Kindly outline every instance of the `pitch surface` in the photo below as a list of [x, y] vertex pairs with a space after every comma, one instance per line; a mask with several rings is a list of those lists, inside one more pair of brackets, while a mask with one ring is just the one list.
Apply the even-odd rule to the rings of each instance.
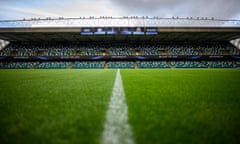
[[[195, 143], [239, 143], [240, 139], [240, 113], [240, 69], [187, 69], [149, 70], [121, 70], [122, 80], [127, 102], [129, 123], [132, 127], [134, 138], [136, 144]], [[100, 143], [101, 136], [104, 127], [105, 117], [110, 99], [116, 74], [116, 70], [0, 70], [0, 143], [22, 143], [26, 144], [31, 143], [82, 143], [96, 144]]]

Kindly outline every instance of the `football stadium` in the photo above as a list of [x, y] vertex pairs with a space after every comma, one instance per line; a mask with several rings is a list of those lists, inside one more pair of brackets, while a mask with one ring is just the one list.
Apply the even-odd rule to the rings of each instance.
[[17, 20], [0, 20], [0, 27], [0, 144], [30, 144], [35, 143], [44, 144], [48, 143], [55, 144], [174, 144], [194, 144], [198, 143], [205, 144], [238, 144], [240, 140], [240, 33], [240, 20], [229, 20], [210, 18], [189, 17], [185, 18], [174, 17], [170, 18], [129, 16], [117, 17], [90, 17], [68, 18], [61, 17], [57, 18], [37, 18]]

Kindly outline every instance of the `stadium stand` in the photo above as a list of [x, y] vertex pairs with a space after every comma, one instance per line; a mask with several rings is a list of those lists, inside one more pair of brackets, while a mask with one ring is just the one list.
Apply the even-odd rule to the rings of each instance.
[[98, 43], [88, 44], [90, 43], [85, 44], [87, 43], [78, 43], [76, 47], [76, 53], [77, 55], [88, 56], [94, 56], [105, 55], [106, 51], [105, 45], [103, 45]]
[[134, 62], [130, 61], [110, 61], [106, 64], [108, 64], [108, 68], [110, 69], [117, 68], [126, 68], [133, 69], [134, 67]]
[[109, 44], [111, 45], [105, 44], [90, 44], [73, 42], [73, 43], [68, 42], [50, 43], [18, 42], [13, 42], [8, 46], [4, 48], [0, 51], [0, 56], [71, 56], [75, 55], [88, 56], [101, 56], [107, 54], [111, 56], [120, 56], [143, 55], [240, 55], [240, 50], [236, 48], [229, 43], [225, 42], [203, 43], [205, 44], [197, 43], [181, 43], [177, 42], [177, 43], [172, 42], [166, 43], [158, 43], [153, 45], [152, 43], [139, 44], [134, 46], [130, 44]]
[[123, 16], [124, 17], [102, 17], [96, 18], [92, 17], [68, 18], [52, 18], [40, 19], [35, 18], [19, 20], [0, 20], [0, 68], [34, 68], [38, 69], [55, 68], [72, 68], [76, 69], [89, 68], [185, 68], [234, 68], [239, 67], [240, 55], [240, 41], [239, 37], [240, 25], [240, 20], [223, 20], [212, 18], [186, 18], [172, 17], [172, 18]]
[[72, 67], [72, 69], [91, 69], [89, 68], [98, 69], [103, 69], [105, 64], [105, 61], [76, 61]]
[[224, 42], [211, 42], [213, 43], [200, 44], [199, 43], [197, 47], [196, 45], [196, 48], [199, 52], [199, 54], [204, 55], [239, 55], [240, 53], [239, 53], [240, 51], [232, 45], [230, 43]]
[[48, 47], [50, 48], [44, 50], [38, 51], [43, 54], [39, 54], [41, 55], [44, 56], [72, 56], [74, 52], [74, 49], [69, 47]]
[[170, 53], [172, 55], [197, 55], [197, 51], [194, 50], [194, 45], [190, 44], [184, 44], [186, 43], [180, 44], [177, 43], [177, 44], [172, 43], [168, 45], [167, 48], [168, 53]]
[[203, 65], [204, 64], [211, 68], [236, 68], [239, 66], [235, 63], [237, 62], [229, 61], [203, 61]]
[[[239, 67], [239, 62], [231, 60], [221, 61], [209, 61], [208, 59], [200, 60], [180, 59], [182, 60], [151, 60], [152, 56], [158, 57], [163, 56], [181, 56], [185, 57], [192, 56], [194, 57], [199, 56], [206, 56], [210, 57], [215, 56], [236, 56], [240, 55], [240, 50], [235, 47], [228, 42], [221, 41], [207, 42], [173, 42], [175, 41], [167, 42], [147, 42], [143, 43], [118, 41], [118, 42], [113, 41], [107, 42], [91, 42], [88, 41], [84, 42], [16, 42], [12, 42], [6, 47], [0, 50], [0, 56], [19, 57], [34, 57], [43, 56], [44, 58], [53, 57], [55, 61], [44, 61], [38, 60], [38, 62], [23, 62], [9, 61], [0, 63], [0, 69], [7, 69], [15, 68], [22, 69], [26, 68], [49, 69], [67, 69], [65, 68], [81, 69], [96, 68], [94, 69], [113, 68], [183, 68], [235, 68]], [[126, 56], [124, 57], [133, 56], [147, 56], [151, 59], [145, 60], [133, 59], [128, 61], [124, 59], [120, 60], [103, 60], [97, 61], [90, 58], [94, 56]], [[89, 60], [81, 60], [77, 59], [72, 62], [61, 60], [61, 57], [73, 57], [78, 56], [77, 58], [81, 58], [82, 56], [89, 57]]]
[[236, 61], [236, 65], [239, 69], [240, 67], [240, 61]]
[[138, 67], [139, 68], [170, 68], [166, 61], [138, 61], [136, 62]]
[[40, 63], [38, 62], [0, 62], [0, 69], [29, 69], [33, 68]]
[[160, 52], [165, 52], [165, 49], [163, 48], [159, 45], [151, 46], [153, 45], [148, 45], [144, 44], [146, 45], [140, 45], [135, 48], [136, 52], [136, 55], [159, 55], [162, 53]]
[[116, 45], [111, 45], [108, 49], [109, 55], [114, 56], [127, 56], [134, 55], [132, 54], [133, 50], [130, 46], [123, 44], [114, 44]]
[[207, 68], [207, 65], [204, 64], [199, 61], [171, 61], [170, 63], [173, 67], [178, 68]]
[[66, 62], [62, 61], [60, 62], [43, 62], [40, 64], [39, 64], [37, 68], [40, 69], [65, 69], [69, 67], [71, 63], [72, 62]]

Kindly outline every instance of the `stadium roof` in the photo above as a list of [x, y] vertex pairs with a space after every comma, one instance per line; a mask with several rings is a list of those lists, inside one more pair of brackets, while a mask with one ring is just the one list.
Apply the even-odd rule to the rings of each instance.
[[38, 18], [27, 19], [19, 20], [4, 20], [0, 21], [0, 28], [17, 28], [15, 27], [23, 28], [46, 27], [240, 27], [240, 20], [228, 20], [209, 18], [200, 17], [194, 18], [190, 17], [186, 18], [182, 18], [174, 17], [170, 18], [148, 17], [141, 17], [133, 16], [129, 17], [125, 16], [127, 17], [91, 17], [67, 18], [61, 17], [57, 18], [53, 18], [49, 17], [44, 19]]
[[[0, 39], [11, 41], [50, 41], [55, 40], [64, 41], [62, 40], [71, 41], [80, 41], [93, 40], [100, 41], [112, 39], [113, 40], [126, 40], [130, 39], [137, 40], [206, 40], [231, 40], [235, 39], [240, 38], [240, 20], [225, 20], [210, 18], [212, 19], [204, 18], [169, 18], [147, 17], [100, 17], [96, 18], [92, 17], [84, 18], [85, 17], [77, 18], [49, 18], [44, 19], [36, 18], [20, 20], [6, 20], [0, 21]], [[122, 28], [138, 28], [138, 27], [142, 28], [142, 31], [146, 32], [146, 28], [154, 28], [157, 34], [155, 35], [145, 35], [147, 34], [140, 35], [132, 33], [129, 35], [121, 35]], [[93, 31], [93, 35], [84, 35], [80, 34], [86, 29], [84, 28], [89, 28], [91, 32], [91, 30], [99, 28], [115, 28], [119, 33], [115, 35], [105, 33], [101, 35], [95, 35]]]

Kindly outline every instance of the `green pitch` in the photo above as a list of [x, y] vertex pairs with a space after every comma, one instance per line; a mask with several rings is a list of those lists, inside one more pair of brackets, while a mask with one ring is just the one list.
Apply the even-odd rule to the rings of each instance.
[[130, 126], [132, 125], [135, 136], [135, 140], [137, 144], [144, 144], [148, 143], [153, 144], [195, 144], [199, 143], [204, 144], [236, 144], [240, 142], [240, 70], [222, 69], [185, 70], [180, 69], [169, 70], [137, 70], [133, 71], [129, 70], [121, 70], [129, 111]]
[[114, 82], [116, 70], [99, 71], [99, 70], [35, 70], [0, 70], [0, 143], [3, 144], [53, 144], [95, 144], [99, 142], [100, 136], [102, 131], [105, 118], [105, 114], [112, 91], [112, 86]]
[[[206, 143], [212, 144], [213, 143], [240, 143], [240, 69], [189, 69], [145, 70], [121, 70], [128, 108], [129, 122], [132, 127], [134, 138], [136, 144], [158, 144], [181, 143], [185, 144]], [[54, 144], [58, 143], [63, 144], [99, 144], [105, 120], [105, 116], [111, 94], [116, 73], [116, 70], [0, 70], [0, 144], [29, 144], [36, 143], [43, 144], [47, 143]]]

